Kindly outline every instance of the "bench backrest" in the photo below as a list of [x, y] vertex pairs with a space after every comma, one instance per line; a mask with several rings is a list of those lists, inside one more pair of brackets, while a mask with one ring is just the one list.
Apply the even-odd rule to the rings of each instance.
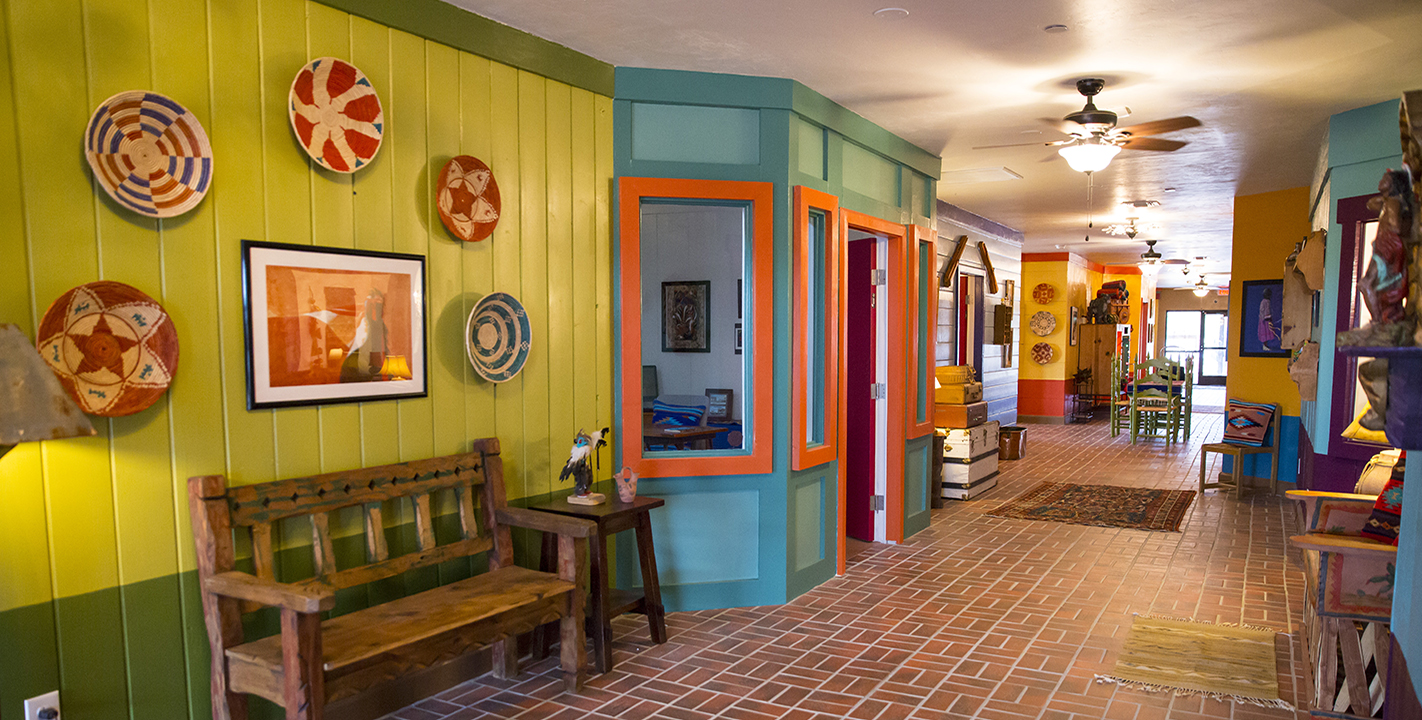
[[[228, 488], [222, 476], [195, 477], [189, 481], [200, 577], [234, 570], [235, 559], [233, 531], [250, 533], [254, 573], [261, 579], [274, 580], [273, 525], [281, 521], [304, 516], [310, 517], [314, 574], [321, 583], [339, 589], [370, 583], [412, 570], [491, 550], [489, 561], [492, 569], [513, 563], [510, 530], [495, 523], [495, 512], [507, 504], [497, 437], [474, 441], [473, 452], [402, 463]], [[346, 568], [337, 568], [330, 529], [330, 513], [359, 506], [361, 510], [368, 563]], [[418, 549], [404, 555], [390, 556], [384, 531], [383, 502], [406, 499], [412, 504]], [[460, 540], [437, 546], [432, 515], [432, 494], [452, 489], [458, 509]]]

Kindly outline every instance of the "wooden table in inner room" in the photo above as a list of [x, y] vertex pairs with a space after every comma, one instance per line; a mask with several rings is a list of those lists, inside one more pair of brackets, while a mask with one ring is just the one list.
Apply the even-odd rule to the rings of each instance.
[[651, 445], [670, 445], [680, 449], [711, 449], [712, 441], [716, 434], [730, 431], [728, 427], [721, 427], [646, 425], [643, 430], [644, 451]]
[[[593, 506], [573, 505], [564, 498], [534, 506], [529, 509], [591, 520], [597, 524], [597, 536], [590, 539], [590, 579], [588, 633], [593, 641], [594, 661], [598, 673], [607, 673], [613, 668], [611, 619], [626, 612], [636, 612], [647, 616], [652, 641], [660, 645], [668, 640], [654, 551], [650, 511], [666, 504], [661, 498], [638, 496], [630, 503], [623, 503], [612, 493], [605, 503]], [[607, 539], [614, 534], [630, 529], [635, 530], [643, 584], [642, 592], [612, 589], [609, 582]], [[557, 536], [544, 532], [541, 561], [543, 567], [555, 566], [557, 559]], [[534, 652], [539, 657], [545, 657], [553, 635], [541, 627], [534, 634]]]

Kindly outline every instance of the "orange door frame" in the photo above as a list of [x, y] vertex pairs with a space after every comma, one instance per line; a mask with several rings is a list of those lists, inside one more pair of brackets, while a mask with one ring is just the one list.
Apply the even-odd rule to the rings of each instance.
[[[888, 237], [887, 307], [888, 381], [886, 443], [885, 536], [888, 541], [898, 543], [903, 541], [904, 475], [904, 447], [906, 440], [907, 373], [906, 280], [909, 253], [907, 240], [913, 232], [910, 226], [894, 223], [841, 207], [838, 246], [836, 250], [840, 288], [847, 288], [847, 252], [850, 228]], [[846, 566], [846, 511], [847, 495], [845, 467], [842, 455], [838, 464], [838, 573], [843, 576]], [[842, 350], [836, 361], [839, 365], [838, 444], [841, 449], [847, 447], [845, 410], [848, 391]], [[848, 348], [847, 323], [841, 322], [839, 330], [839, 348]], [[840, 294], [839, 318], [847, 317], [847, 291]]]

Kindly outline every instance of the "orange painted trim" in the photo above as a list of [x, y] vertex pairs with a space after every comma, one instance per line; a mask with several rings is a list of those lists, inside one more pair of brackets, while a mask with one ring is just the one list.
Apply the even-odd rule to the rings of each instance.
[[[906, 404], [907, 334], [906, 321], [908, 293], [906, 289], [906, 275], [909, 252], [905, 226], [846, 209], [841, 209], [847, 251], [848, 227], [887, 237], [888, 251], [887, 286], [885, 295], [888, 299], [887, 316], [887, 372], [888, 382], [885, 472], [887, 480], [885, 489], [886, 525], [885, 540], [898, 543], [903, 541], [905, 423], [896, 422], [894, 418], [904, 418]], [[840, 523], [841, 543], [844, 535], [844, 505], [842, 501]]]
[[[932, 371], [933, 363], [937, 308], [936, 294], [933, 290], [936, 273], [919, 266], [920, 249], [927, 244], [929, 261], [936, 265], [936, 233], [930, 229], [915, 225], [906, 226], [906, 232], [912, 240], [908, 244], [909, 263], [907, 276], [909, 280], [908, 316], [912, 322], [907, 348], [909, 360], [906, 382], [915, 382], [922, 373], [922, 388], [909, 388], [913, 393], [906, 398], [906, 438], [911, 439], [921, 438], [934, 432]], [[920, 325], [918, 321], [921, 313], [927, 313], [927, 338], [920, 337]], [[918, 418], [919, 389], [923, 391], [924, 404], [922, 422]], [[919, 298], [926, 288], [927, 308], [919, 308]]]
[[1069, 261], [1072, 254], [1068, 252], [1056, 252], [1054, 253], [1023, 253], [1020, 260], [1022, 263], [1033, 262], [1042, 262]]
[[[796, 185], [794, 189], [793, 252], [792, 443], [792, 469], [799, 471], [832, 461], [838, 457], [840, 334], [840, 245], [843, 241], [838, 215], [839, 205], [837, 196]], [[823, 441], [813, 448], [807, 446], [806, 421], [809, 415], [810, 389], [808, 385], [810, 348], [807, 341], [809, 298], [808, 268], [810, 248], [809, 223], [811, 208], [825, 212], [825, 256], [821, 281], [825, 288], [824, 322], [825, 366], [819, 380], [824, 394]]]
[[1103, 274], [1126, 275], [1142, 275], [1141, 270], [1138, 266], [1130, 265], [1105, 265], [1101, 271]]
[[1066, 413], [1066, 399], [1072, 388], [1072, 381], [1059, 379], [1033, 379], [1023, 378], [1018, 380], [1018, 415], [1044, 417], [1064, 417]]
[[[623, 464], [645, 477], [671, 477], [766, 474], [772, 471], [773, 415], [773, 312], [774, 188], [773, 183], [624, 177], [618, 180], [619, 248], [619, 301], [621, 312], [621, 366], [618, 380], [620, 415], [618, 428]], [[642, 424], [641, 367], [643, 297], [640, 268], [640, 206], [643, 198], [740, 201], [751, 203], [751, 236], [750, 301], [747, 314], [751, 329], [748, 357], [751, 380], [752, 414], [745, 439], [752, 451], [740, 455], [709, 457], [644, 458], [640, 435]]]

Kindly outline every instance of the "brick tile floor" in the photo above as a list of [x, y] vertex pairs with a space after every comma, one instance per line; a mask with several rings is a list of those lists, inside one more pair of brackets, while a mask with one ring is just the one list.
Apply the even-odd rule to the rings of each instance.
[[1212, 490], [1195, 500], [1179, 533], [1111, 529], [989, 517], [985, 513], [1044, 480], [1180, 489], [1198, 486], [1199, 445], [1222, 436], [1222, 415], [1196, 413], [1191, 441], [1179, 444], [1111, 438], [1105, 424], [1027, 427], [1025, 458], [1003, 464], [1000, 485], [976, 501], [954, 502], [935, 512], [930, 527], [901, 545], [870, 545], [852, 558], [845, 574], [782, 606], [684, 612], [668, 615], [669, 643], [652, 645], [642, 616], [627, 615], [615, 621], [615, 671], [591, 678], [582, 695], [563, 694], [553, 658], [529, 667], [513, 682], [483, 676], [388, 716], [387, 720], [563, 719], [770, 720], [887, 720], [979, 718], [986, 720], [1113, 720], [1306, 718], [1307, 714], [1096, 684], [1094, 674], [1110, 672], [1136, 612], [1277, 628], [1277, 666], [1282, 698], [1297, 704], [1303, 576], [1287, 558], [1286, 541], [1296, 521], [1281, 499], [1261, 492], [1241, 499]]

